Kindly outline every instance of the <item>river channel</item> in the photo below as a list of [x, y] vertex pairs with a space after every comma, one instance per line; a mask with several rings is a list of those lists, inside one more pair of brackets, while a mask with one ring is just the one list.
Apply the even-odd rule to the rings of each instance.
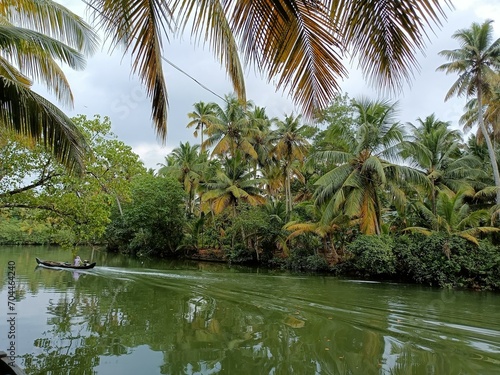
[[[210, 263], [141, 260], [84, 249], [78, 255], [97, 262], [95, 269], [83, 271], [59, 270], [36, 267], [35, 258], [71, 261], [71, 253], [58, 248], [30, 247], [0, 247], [0, 350], [14, 349], [17, 364], [29, 374], [107, 375], [116, 374], [236, 374], [403, 374], [407, 375], [478, 374], [500, 374], [500, 293], [446, 290], [422, 286], [341, 279], [328, 276], [296, 274]], [[15, 301], [9, 305], [9, 283], [14, 280]], [[15, 268], [15, 278], [9, 271], [9, 265]], [[8, 338], [10, 332], [15, 334], [14, 341]]]

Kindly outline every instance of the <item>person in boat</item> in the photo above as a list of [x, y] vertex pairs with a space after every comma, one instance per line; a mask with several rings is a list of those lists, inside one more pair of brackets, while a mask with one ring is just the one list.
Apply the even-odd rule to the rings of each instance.
[[74, 266], [81, 266], [81, 258], [77, 255], [74, 261]]

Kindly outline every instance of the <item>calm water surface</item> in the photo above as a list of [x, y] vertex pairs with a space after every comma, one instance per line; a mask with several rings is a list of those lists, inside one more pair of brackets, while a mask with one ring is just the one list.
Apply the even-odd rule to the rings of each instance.
[[500, 294], [478, 292], [441, 290], [415, 286], [342, 280], [329, 277], [296, 275], [221, 265], [164, 261], [139, 261], [88, 250], [79, 252], [82, 258], [93, 259], [99, 264], [92, 270], [79, 272], [36, 268], [35, 257], [58, 260], [71, 260], [71, 255], [64, 250], [33, 247], [0, 247], [0, 349], [6, 351], [8, 330], [7, 316], [8, 300], [7, 263], [14, 260], [16, 266], [16, 362], [30, 374], [238, 374], [500, 374]]

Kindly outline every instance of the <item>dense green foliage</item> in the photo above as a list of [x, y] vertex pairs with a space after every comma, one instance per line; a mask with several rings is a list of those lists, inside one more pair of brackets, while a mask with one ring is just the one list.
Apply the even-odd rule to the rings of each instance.
[[[461, 133], [433, 115], [406, 125], [396, 120], [395, 103], [352, 100], [345, 95], [337, 98], [327, 110], [319, 116], [317, 129], [300, 124], [302, 118], [289, 116], [284, 121], [268, 118], [263, 110], [247, 102], [239, 106], [233, 97], [227, 97], [228, 104], [223, 108], [214, 103], [195, 106], [206, 109], [203, 126], [198, 129], [207, 136], [203, 144], [206, 152], [196, 145], [182, 144], [168, 156], [160, 174], [172, 176], [182, 183], [187, 194], [186, 215], [190, 217], [182, 247], [186, 254], [233, 262], [255, 263], [301, 271], [331, 271], [339, 275], [402, 280], [441, 286], [496, 288], [497, 282], [494, 270], [498, 266], [497, 231], [494, 180], [486, 167], [488, 155], [480, 145], [464, 141]], [[446, 237], [445, 253], [427, 242]], [[480, 267], [474, 253], [489, 256], [488, 266]], [[475, 280], [472, 274], [476, 273], [490, 276]], [[405, 248], [399, 247], [402, 240], [412, 244]], [[419, 255], [419, 251], [428, 251], [427, 257]], [[464, 269], [469, 269], [471, 273], [464, 277]]]
[[348, 245], [347, 250], [353, 256], [352, 261], [353, 266], [356, 272], [366, 277], [378, 277], [382, 276], [389, 277], [395, 273], [395, 256], [393, 252], [393, 239], [388, 236], [373, 236], [361, 235]]
[[458, 236], [450, 236], [440, 233], [436, 233], [429, 236], [418, 235], [405, 235], [394, 238], [386, 236], [381, 237], [361, 235], [348, 246], [351, 257], [344, 262], [333, 266], [333, 270], [336, 274], [375, 279], [389, 279], [407, 282], [412, 282], [434, 286], [482, 289], [500, 289], [500, 253], [497, 247], [492, 245], [489, 241], [482, 241], [477, 245]]
[[182, 207], [184, 194], [180, 184], [176, 181], [168, 178], [161, 178], [148, 174], [135, 177], [131, 184], [131, 201], [122, 205], [122, 213], [117, 209], [113, 212], [112, 223], [108, 228], [105, 237], [111, 250], [124, 252], [136, 255], [170, 256], [174, 254], [182, 240], [185, 221], [184, 211]]
[[15, 136], [7, 137], [7, 141], [0, 145], [0, 153], [2, 160], [2, 174], [0, 180], [0, 214], [6, 225], [12, 227], [18, 219], [22, 221], [17, 230], [2, 231], [1, 240], [5, 243], [19, 243], [20, 238], [29, 243], [58, 243], [64, 245], [92, 244], [102, 242], [101, 238], [110, 220], [110, 212], [113, 204], [125, 202], [130, 198], [130, 177], [146, 172], [137, 155], [132, 152], [131, 148], [115, 138], [111, 130], [111, 124], [108, 118], [101, 119], [97, 116], [91, 120], [82, 115], [73, 119], [92, 148], [92, 152], [86, 155], [86, 170], [82, 176], [71, 175], [42, 147], [24, 138]]
[[404, 280], [444, 287], [462, 287], [484, 289], [498, 289], [500, 285], [500, 253], [497, 247], [486, 241], [482, 241], [477, 245], [457, 236], [449, 236], [442, 234], [434, 234], [428, 237], [422, 236], [403, 237], [398, 239], [393, 249], [397, 259], [397, 267], [398, 275]]

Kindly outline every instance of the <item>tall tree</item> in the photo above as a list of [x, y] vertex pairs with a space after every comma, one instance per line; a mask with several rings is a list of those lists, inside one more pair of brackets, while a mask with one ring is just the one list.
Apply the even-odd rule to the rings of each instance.
[[117, 208], [121, 212], [121, 204], [130, 200], [130, 181], [133, 176], [146, 173], [143, 163], [139, 160], [139, 156], [133, 153], [131, 147], [118, 140], [111, 130], [111, 123], [108, 118], [95, 117], [91, 120], [82, 115], [71, 119], [79, 128], [93, 152], [85, 157], [86, 172], [79, 176], [70, 176], [41, 145], [27, 143], [15, 138], [4, 144], [0, 144], [0, 160], [2, 160], [0, 175], [0, 208], [3, 212], [19, 208], [36, 213], [39, 218], [45, 218], [52, 223], [52, 227], [72, 234], [67, 239], [68, 243], [85, 244], [92, 243], [100, 238], [108, 224], [112, 205], [116, 202]]
[[195, 126], [195, 130], [194, 135], [196, 138], [200, 133], [201, 141], [201, 147], [200, 149], [202, 153], [205, 147], [203, 135], [207, 127], [217, 121], [215, 109], [216, 110], [217, 105], [214, 103], [205, 103], [201, 101], [194, 104], [194, 111], [188, 114], [188, 116], [191, 120], [187, 125], [188, 128]]
[[474, 155], [470, 154], [463, 155], [460, 148], [462, 140], [461, 132], [449, 129], [450, 123], [439, 120], [433, 113], [424, 119], [418, 118], [417, 125], [409, 123], [412, 133], [409, 140], [403, 144], [403, 155], [411, 162], [413, 166], [423, 171], [429, 179], [431, 185], [429, 194], [431, 210], [436, 215], [437, 195], [439, 191], [444, 190], [455, 192], [465, 188], [471, 189], [475, 179], [481, 172], [481, 163]]
[[272, 154], [272, 150], [273, 146], [272, 141], [272, 136], [271, 125], [276, 122], [275, 118], [269, 118], [265, 112], [265, 108], [259, 107], [255, 107], [252, 111], [247, 114], [248, 118], [248, 125], [251, 130], [250, 141], [256, 153], [257, 158], [250, 160], [254, 165], [255, 176], [257, 177], [258, 167], [262, 168], [269, 164]]
[[64, 104], [72, 104], [73, 97], [68, 83], [62, 69], [57, 65], [58, 60], [74, 69], [82, 69], [85, 65], [84, 55], [91, 54], [97, 47], [97, 36], [81, 18], [59, 4], [49, 0], [43, 1], [24, 0], [20, 1], [6, 0], [0, 4], [0, 89], [0, 126], [7, 127], [41, 142], [53, 151], [54, 155], [70, 169], [82, 169], [83, 155], [87, 147], [84, 138], [78, 129], [66, 115], [52, 103], [31, 90], [32, 80], [39, 81]]
[[[487, 95], [483, 95], [484, 119], [485, 128], [490, 136], [495, 140], [500, 140], [500, 72], [498, 72], [493, 76], [488, 77], [489, 91], [488, 89]], [[465, 107], [465, 112], [460, 118], [459, 123], [464, 126], [464, 129], [471, 130], [478, 122], [478, 113], [477, 98], [471, 98], [467, 103]], [[476, 133], [478, 141], [483, 142], [484, 138], [480, 128]]]
[[252, 136], [258, 129], [252, 128], [248, 117], [248, 113], [253, 107], [253, 103], [249, 101], [242, 102], [232, 95], [226, 95], [224, 107], [217, 106], [215, 110], [217, 119], [207, 130], [207, 138], [205, 142], [205, 146], [213, 146], [212, 155], [217, 155], [224, 157], [228, 155], [233, 159], [237, 153], [242, 153], [249, 156], [254, 159], [257, 159], [257, 154], [251, 142]]
[[181, 142], [179, 147], [175, 148], [170, 155], [167, 161], [167, 165], [165, 165], [159, 169], [158, 174], [160, 176], [170, 176], [176, 179], [182, 184], [187, 195], [186, 208], [186, 212], [190, 214], [194, 214], [194, 208], [193, 204], [195, 197], [196, 190], [198, 187], [202, 178], [203, 171], [207, 161], [206, 153], [200, 154], [198, 151], [200, 147], [199, 145], [190, 146], [189, 142], [183, 143]]
[[367, 100], [353, 102], [357, 113], [358, 126], [354, 135], [348, 128], [344, 133], [341, 128], [337, 133], [342, 138], [339, 144], [340, 151], [332, 150], [317, 152], [315, 158], [321, 160], [327, 160], [334, 167], [317, 180], [315, 196], [318, 205], [324, 205], [323, 221], [327, 223], [340, 213], [358, 221], [362, 232], [366, 234], [382, 234], [382, 196], [387, 193], [395, 204], [400, 206], [404, 204], [405, 196], [399, 185], [403, 182], [412, 182], [416, 184], [425, 184], [426, 178], [422, 173], [410, 167], [396, 164], [390, 161], [397, 160], [404, 135], [401, 124], [394, 121], [394, 106], [386, 102], [375, 102]]
[[449, 74], [454, 72], [460, 76], [454, 83], [446, 95], [446, 100], [454, 96], [464, 96], [468, 98], [475, 95], [477, 100], [477, 120], [482, 134], [487, 145], [492, 166], [495, 184], [497, 188], [496, 199], [496, 204], [500, 206], [500, 175], [494, 147], [484, 122], [483, 110], [484, 98], [490, 91], [489, 79], [500, 70], [500, 38], [493, 41], [493, 29], [491, 25], [492, 21], [488, 20], [481, 24], [473, 23], [469, 29], [461, 29], [453, 34], [453, 38], [459, 41], [461, 48], [453, 50], [444, 50], [439, 53], [451, 62], [442, 65], [437, 68]]
[[152, 111], [158, 135], [163, 138], [166, 134], [167, 92], [162, 69], [162, 32], [169, 37], [189, 26], [192, 36], [208, 45], [226, 70], [240, 99], [245, 100], [244, 72], [239, 55], [240, 50], [246, 63], [252, 64], [280, 89], [288, 90], [293, 100], [303, 108], [305, 113], [312, 115], [315, 109], [327, 106], [334, 94], [340, 89], [339, 80], [347, 76], [344, 57], [358, 56], [361, 67], [372, 80], [384, 86], [397, 87], [411, 78], [411, 71], [417, 64], [415, 53], [424, 49], [428, 26], [439, 25], [444, 17], [444, 4], [451, 4], [451, 0], [397, 0], [391, 1], [369, 0], [228, 0], [206, 1], [184, 0], [154, 0], [146, 2], [135, 0], [90, 0], [89, 4], [113, 45], [123, 43], [133, 56], [132, 70], [138, 73], [152, 100]]
[[285, 194], [285, 198], [287, 213], [292, 212], [292, 199], [291, 184], [292, 174], [301, 177], [302, 175], [298, 169], [303, 163], [307, 154], [309, 143], [308, 138], [313, 135], [312, 128], [309, 126], [301, 124], [301, 116], [288, 115], [283, 121], [277, 121], [277, 128], [274, 133], [273, 139], [275, 143], [274, 153], [277, 160], [279, 160], [283, 171]]
[[241, 201], [253, 206], [254, 205], [264, 204], [265, 200], [259, 187], [260, 183], [259, 179], [255, 179], [252, 173], [250, 172], [240, 156], [230, 159], [226, 157], [223, 161], [223, 166], [213, 178], [205, 184], [206, 191], [203, 196], [203, 200], [209, 202], [214, 213], [219, 214], [228, 207], [232, 207], [232, 212], [233, 218], [237, 213], [237, 207]]

